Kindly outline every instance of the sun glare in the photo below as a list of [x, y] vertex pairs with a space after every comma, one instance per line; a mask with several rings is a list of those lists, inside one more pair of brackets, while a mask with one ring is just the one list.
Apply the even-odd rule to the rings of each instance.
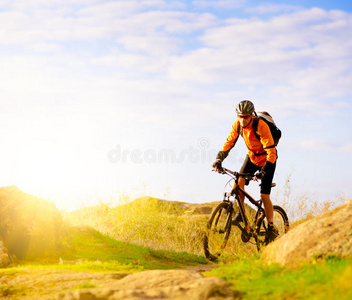
[[77, 193], [85, 179], [85, 170], [77, 152], [71, 145], [59, 145], [45, 141], [35, 141], [25, 147], [19, 154], [17, 165], [18, 180], [16, 184], [25, 192], [30, 193], [36, 196], [44, 198], [47, 200], [54, 199], [59, 209], [71, 209], [74, 204], [72, 199]]

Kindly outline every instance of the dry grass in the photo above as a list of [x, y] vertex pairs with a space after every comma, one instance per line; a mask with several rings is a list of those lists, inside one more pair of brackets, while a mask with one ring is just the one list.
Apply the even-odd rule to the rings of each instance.
[[330, 211], [348, 201], [348, 199], [345, 195], [341, 194], [337, 195], [335, 199], [320, 201], [314, 200], [315, 196], [309, 193], [310, 192], [305, 192], [300, 194], [294, 193], [291, 182], [292, 173], [287, 176], [285, 183], [282, 189], [278, 189], [277, 192], [273, 198], [273, 202], [283, 207], [287, 213], [290, 223], [299, 223], [306, 220], [322, 215]]
[[[190, 207], [184, 203], [161, 200], [149, 197], [142, 197], [133, 201], [129, 195], [124, 195], [108, 204], [102, 202], [95, 206], [84, 208], [69, 214], [65, 217], [72, 225], [88, 225], [109, 236], [120, 241], [144, 246], [155, 249], [178, 251], [183, 251], [196, 254], [203, 254], [203, 235], [210, 213], [191, 213], [186, 210]], [[289, 175], [283, 188], [276, 190], [277, 194], [273, 196], [273, 203], [282, 206], [288, 214], [290, 223], [294, 226], [302, 221], [325, 213], [345, 202], [348, 198], [340, 196], [334, 201], [319, 202], [314, 200], [312, 196], [307, 193], [303, 194], [294, 194]], [[229, 255], [250, 254], [256, 253], [256, 246], [250, 243], [245, 244], [241, 240], [239, 228], [233, 227], [226, 251]]]
[[147, 197], [142, 198], [132, 201], [127, 197], [122, 200], [123, 204], [116, 206], [101, 203], [97, 206], [85, 208], [75, 212], [70, 213], [67, 217], [68, 221], [75, 225], [87, 225], [92, 227], [103, 233], [123, 242], [133, 243], [156, 249], [179, 251], [183, 251], [198, 254], [202, 253], [202, 234], [208, 215], [194, 215], [188, 214], [174, 202], [164, 201], [158, 199]]
[[[92, 227], [104, 234], [120, 241], [145, 246], [154, 249], [168, 250], [185, 252], [203, 255], [203, 236], [210, 213], [204, 213], [204, 206], [201, 208], [194, 204], [193, 211], [190, 208], [191, 204], [161, 200], [149, 197], [144, 197], [134, 200], [126, 197], [119, 200], [120, 205], [107, 204], [101, 203], [95, 206], [82, 209], [71, 213], [67, 216], [67, 220], [74, 225], [87, 225]], [[236, 227], [232, 227], [231, 235], [223, 257], [238, 255], [252, 254], [257, 253], [255, 242], [244, 244], [241, 239], [241, 231]], [[255, 211], [246, 205], [250, 221], [253, 222]], [[220, 202], [215, 202], [210, 205], [214, 206]], [[203, 214], [198, 212], [203, 210]]]

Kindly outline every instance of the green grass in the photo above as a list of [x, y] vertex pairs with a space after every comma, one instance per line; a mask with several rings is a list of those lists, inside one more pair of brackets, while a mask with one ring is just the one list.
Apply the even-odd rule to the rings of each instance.
[[181, 268], [188, 265], [207, 264], [205, 257], [183, 252], [177, 252], [160, 250], [156, 250], [146, 247], [121, 242], [102, 234], [90, 227], [85, 226], [83, 227], [74, 227], [70, 228], [66, 243], [66, 247], [61, 253], [57, 253], [55, 257], [23, 262], [21, 267], [42, 268], [52, 268], [65, 269], [77, 271], [104, 272], [118, 271], [121, 272], [133, 272], [151, 269], [166, 269]]
[[96, 287], [96, 285], [89, 283], [91, 282], [85, 282], [87, 283], [83, 283], [77, 286], [75, 289], [80, 290], [78, 289], [92, 288]]
[[291, 269], [275, 264], [268, 265], [259, 259], [259, 256], [246, 256], [234, 262], [230, 265], [224, 265], [207, 273], [208, 276], [217, 276], [227, 281], [236, 292], [238, 296], [244, 299], [330, 299], [352, 299], [352, 259], [341, 259], [328, 257], [324, 260], [314, 262], [305, 264], [296, 269]]
[[[18, 284], [13, 283], [16, 278], [39, 278], [45, 275], [52, 274], [55, 276], [57, 270], [65, 270], [80, 272], [98, 272], [131, 273], [152, 269], [174, 269], [208, 263], [204, 257], [184, 252], [179, 252], [156, 250], [142, 246], [120, 242], [100, 233], [94, 229], [86, 226], [70, 227], [67, 231], [63, 239], [65, 246], [58, 252], [50, 256], [47, 255], [39, 259], [22, 261], [18, 264], [8, 268], [0, 269], [0, 278], [4, 279], [0, 287], [0, 298], [5, 297], [9, 297], [12, 299], [20, 299], [26, 295], [34, 299], [44, 294], [49, 295], [56, 292], [51, 290], [61, 283], [55, 280], [42, 282], [39, 280], [34, 286], [31, 281]], [[70, 288], [72, 290], [95, 287], [97, 286], [88, 280]]]

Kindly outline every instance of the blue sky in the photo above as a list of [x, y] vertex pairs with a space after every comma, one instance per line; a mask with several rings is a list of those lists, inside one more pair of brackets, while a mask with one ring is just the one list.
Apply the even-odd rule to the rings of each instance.
[[[60, 208], [71, 209], [94, 203], [99, 200], [108, 201], [122, 194], [140, 195], [145, 194], [172, 200], [201, 203], [220, 200], [226, 178], [211, 171], [211, 165], [227, 136], [236, 117], [234, 108], [241, 99], [252, 99], [258, 111], [265, 110], [271, 113], [284, 134], [278, 148], [279, 157], [275, 180], [279, 184], [275, 197], [282, 198], [284, 181], [291, 175], [292, 192], [296, 195], [309, 195], [313, 200], [322, 201], [342, 196], [352, 198], [351, 177], [352, 131], [349, 125], [352, 109], [352, 42], [352, 5], [345, 1], [177, 1], [150, 0], [140, 1], [68, 0], [37, 0], [36, 1], [0, 1], [0, 139], [0, 186], [16, 185], [24, 191], [52, 201]], [[239, 141], [224, 165], [234, 170], [239, 169], [246, 153], [243, 141]], [[258, 187], [253, 185], [252, 190], [257, 192]]]

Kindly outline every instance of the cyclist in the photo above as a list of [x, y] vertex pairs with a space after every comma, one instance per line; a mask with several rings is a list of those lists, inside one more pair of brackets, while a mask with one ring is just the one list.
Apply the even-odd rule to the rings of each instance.
[[[213, 164], [213, 168], [217, 171], [221, 170], [222, 166], [222, 162], [228, 155], [230, 151], [235, 145], [238, 139], [239, 135], [242, 135], [248, 149], [248, 153], [240, 170], [240, 173], [249, 173], [253, 174], [259, 170], [254, 180], [262, 179], [261, 190], [261, 200], [263, 201], [265, 213], [268, 223], [268, 235], [266, 238], [268, 242], [272, 242], [279, 234], [273, 223], [273, 206], [270, 197], [272, 182], [276, 166], [277, 157], [277, 153], [273, 138], [269, 127], [263, 120], [259, 119], [257, 131], [260, 137], [260, 141], [256, 136], [252, 127], [255, 110], [254, 105], [250, 100], [243, 100], [237, 105], [236, 110], [238, 117], [234, 123], [231, 131], [222, 149], [217, 155], [216, 160]], [[246, 184], [246, 179], [241, 177], [238, 182], [239, 185], [243, 190]], [[238, 213], [234, 216], [233, 223], [242, 221], [242, 216]], [[244, 198], [241, 194], [240, 199], [243, 204]]]

